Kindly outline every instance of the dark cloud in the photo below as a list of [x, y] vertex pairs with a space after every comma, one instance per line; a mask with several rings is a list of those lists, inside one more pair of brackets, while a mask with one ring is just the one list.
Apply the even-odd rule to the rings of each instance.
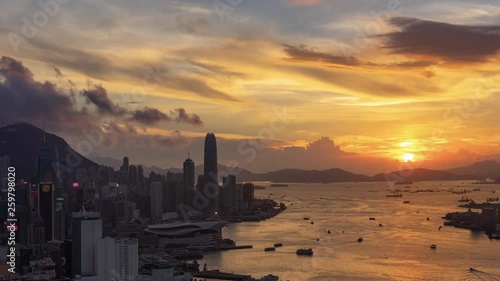
[[348, 56], [340, 56], [319, 52], [313, 49], [307, 47], [303, 45], [299, 46], [284, 45], [285, 48], [283, 49], [285, 53], [295, 60], [311, 61], [315, 61], [334, 64], [347, 65], [351, 66], [358, 65], [362, 64], [362, 62], [356, 58], [351, 56], [347, 57]]
[[130, 119], [137, 122], [145, 124], [152, 124], [157, 123], [164, 120], [166, 121], [170, 121], [173, 119], [167, 115], [156, 108], [146, 107], [145, 108], [133, 111], [131, 114], [132, 115]]
[[64, 75], [58, 67], [51, 65], [53, 66], [51, 66], [54, 71], [56, 75], [56, 77], [60, 78], [64, 78], [65, 77]]
[[426, 60], [397, 62], [384, 64], [374, 63], [368, 61], [364, 61], [352, 56], [344, 56], [334, 55], [318, 51], [313, 48], [308, 47], [304, 45], [297, 46], [283, 45], [286, 47], [282, 50], [293, 60], [322, 62], [320, 63], [351, 66], [376, 67], [399, 68], [418, 68], [427, 67], [435, 64], [431, 61]]
[[428, 21], [415, 18], [397, 17], [389, 21], [392, 25], [400, 28], [402, 30], [383, 35], [387, 40], [385, 47], [391, 49], [393, 53], [429, 57], [434, 57], [444, 61], [457, 63], [472, 62], [483, 62], [496, 55], [500, 49], [500, 26], [485, 26], [457, 25], [439, 22]]
[[197, 126], [199, 126], [203, 125], [203, 122], [199, 116], [195, 114], [188, 114], [184, 108], [178, 108], [173, 111], [175, 115], [175, 120], [178, 122], [182, 122], [190, 124]]
[[54, 127], [73, 129], [80, 128], [84, 126], [88, 127], [93, 125], [91, 118], [85, 111], [78, 109], [75, 105], [71, 96], [60, 89], [54, 84], [48, 81], [42, 82], [36, 81], [32, 72], [19, 61], [5, 56], [0, 59], [0, 119], [3, 123], [26, 122], [34, 124], [39, 124], [46, 121], [49, 125], [54, 124]]
[[91, 89], [82, 91], [81, 95], [86, 98], [86, 103], [95, 105], [101, 114], [122, 115], [126, 113], [126, 109], [122, 108], [116, 104], [114, 104], [107, 94], [107, 90], [100, 85], [96, 85]]

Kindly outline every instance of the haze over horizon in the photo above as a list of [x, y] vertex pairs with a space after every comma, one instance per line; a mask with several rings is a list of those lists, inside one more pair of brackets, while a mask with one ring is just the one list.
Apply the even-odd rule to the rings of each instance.
[[89, 159], [95, 156], [119, 159], [127, 155], [133, 163], [165, 168], [180, 167], [189, 152], [196, 165], [203, 162], [203, 143], [206, 132], [214, 132], [217, 138], [219, 164], [232, 163], [256, 173], [286, 168], [317, 169], [340, 168], [353, 172], [367, 174], [396, 170], [406, 161], [411, 161], [413, 167], [448, 169], [487, 159], [500, 160], [500, 136], [497, 113], [500, 108], [498, 57], [500, 46], [500, 8], [488, 1], [456, 5], [460, 1], [401, 1], [390, 7], [386, 1], [370, 1], [361, 5], [339, 1], [283, 0], [278, 1], [234, 1], [232, 5], [218, 6], [212, 1], [150, 1], [147, 6], [134, 2], [106, 3], [72, 1], [59, 7], [42, 27], [33, 25], [33, 15], [43, 10], [36, 1], [18, 1], [11, 3], [10, 12], [2, 17], [0, 30], [7, 35], [0, 42], [0, 127], [23, 121], [63, 137], [76, 149], [89, 132], [101, 131], [104, 139], [89, 150]]

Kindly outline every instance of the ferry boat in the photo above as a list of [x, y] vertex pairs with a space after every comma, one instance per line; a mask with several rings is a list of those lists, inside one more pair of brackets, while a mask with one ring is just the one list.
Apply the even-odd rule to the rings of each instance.
[[306, 249], [298, 249], [296, 252], [297, 255], [309, 255], [309, 256], [313, 255], [313, 250], [310, 248]]

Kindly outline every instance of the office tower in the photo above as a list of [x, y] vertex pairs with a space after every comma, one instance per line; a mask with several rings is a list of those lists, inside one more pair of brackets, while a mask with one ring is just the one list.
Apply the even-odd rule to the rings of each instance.
[[124, 157], [123, 159], [123, 163], [120, 169], [120, 183], [127, 183], [129, 178], [129, 159], [128, 157]]
[[[61, 200], [57, 200], [56, 203], [56, 207], [54, 217], [54, 235], [53, 240], [64, 241], [66, 237], [66, 212], [64, 208], [63, 207], [63, 201]], [[64, 199], [62, 198], [56, 198], [59, 199]]]
[[132, 164], [129, 168], [129, 183], [136, 185], [138, 181], [138, 171], [137, 166], [133, 165]]
[[142, 165], [138, 165], [137, 169], [138, 179], [138, 183], [140, 184], [144, 184], [144, 170]]
[[116, 269], [116, 248], [115, 239], [108, 237], [98, 239], [97, 246], [97, 275], [100, 280], [117, 280], [116, 275], [117, 270]]
[[150, 201], [151, 207], [151, 217], [154, 217], [161, 218], [163, 211], [163, 187], [162, 183], [158, 182], [154, 182], [151, 184], [150, 193], [151, 197]]
[[99, 212], [87, 212], [83, 207], [82, 211], [73, 213], [72, 222], [73, 227], [72, 230], [73, 235], [72, 244], [72, 278], [76, 274], [83, 276], [96, 275], [96, 258], [97, 240], [102, 238], [102, 220]]
[[238, 204], [238, 187], [236, 182], [236, 178], [234, 175], [230, 175], [227, 177], [223, 177], [223, 184], [221, 189], [222, 197], [222, 206], [224, 209], [233, 208], [237, 208]]
[[118, 239], [115, 241], [116, 245], [116, 269], [118, 272], [118, 281], [132, 281], [138, 274], [138, 240], [136, 239], [124, 238], [126, 239]]
[[203, 210], [202, 210], [205, 214], [212, 215], [217, 212], [218, 200], [219, 187], [218, 186], [218, 178], [217, 155], [217, 148], [215, 135], [212, 133], [208, 133], [205, 138], [204, 155], [204, 178], [203, 190], [201, 190], [202, 194], [207, 197], [209, 202], [207, 207]]
[[183, 199], [184, 204], [191, 206], [193, 204], [192, 200], [194, 195], [193, 190], [195, 186], [195, 165], [193, 161], [189, 157], [184, 161], [183, 168], [183, 181], [184, 201]]
[[54, 226], [53, 221], [54, 223], [54, 185], [50, 182], [44, 182], [39, 184], [38, 195], [38, 216], [42, 219], [45, 229], [45, 241], [49, 241], [53, 240]]
[[254, 198], [254, 184], [252, 183], [246, 183], [242, 185], [242, 201], [248, 205], [248, 208], [251, 208]]

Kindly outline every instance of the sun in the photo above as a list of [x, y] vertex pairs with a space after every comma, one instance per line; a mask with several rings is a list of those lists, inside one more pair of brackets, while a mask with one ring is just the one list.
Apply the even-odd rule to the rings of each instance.
[[402, 159], [406, 162], [409, 162], [413, 161], [414, 157], [414, 155], [410, 153], [406, 153], [402, 155]]

